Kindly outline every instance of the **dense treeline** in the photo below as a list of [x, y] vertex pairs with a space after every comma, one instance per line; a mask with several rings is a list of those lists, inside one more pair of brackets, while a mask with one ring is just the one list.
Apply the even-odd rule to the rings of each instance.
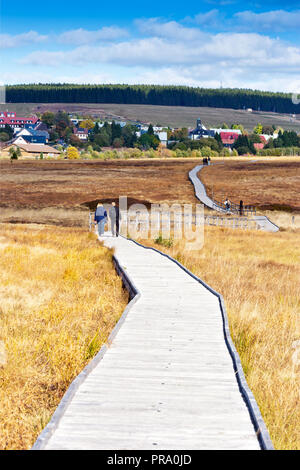
[[63, 84], [32, 84], [28, 85], [10, 85], [6, 87], [6, 101], [13, 103], [24, 102], [33, 103], [52, 103], [56, 102], [67, 103], [109, 103], [163, 105], [174, 106], [196, 106], [240, 109], [249, 108], [256, 110], [286, 113], [300, 113], [300, 106], [292, 103], [291, 95], [286, 93], [277, 93], [243, 89], [209, 89], [180, 86], [134, 85], [85, 85]]

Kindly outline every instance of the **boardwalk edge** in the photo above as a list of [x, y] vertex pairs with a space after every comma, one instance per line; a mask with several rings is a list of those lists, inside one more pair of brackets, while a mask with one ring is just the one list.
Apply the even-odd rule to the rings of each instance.
[[[222, 295], [216, 291], [190, 271], [177, 260], [155, 248], [145, 246], [133, 239], [127, 240], [145, 249], [154, 251], [167, 258], [173, 262], [212, 293], [214, 295], [218, 297], [220, 309], [223, 321], [223, 330], [225, 342], [233, 363], [233, 367], [239, 388], [246, 405], [260, 445], [262, 450], [274, 450], [273, 445], [259, 408], [254, 396], [247, 383], [241, 363], [239, 355], [233, 343], [230, 333], [227, 313]], [[40, 434], [31, 450], [43, 450], [46, 446], [52, 435], [57, 428], [61, 419], [79, 387], [87, 377], [103, 358], [109, 346], [117, 334], [132, 307], [137, 301], [141, 295], [139, 291], [130, 277], [126, 272], [124, 267], [121, 266], [116, 256], [113, 254], [113, 260], [116, 270], [129, 294], [130, 301], [126, 307], [122, 315], [109, 336], [107, 342], [103, 345], [98, 353], [71, 383], [62, 399], [51, 418], [48, 424]]]
[[124, 267], [121, 266], [115, 255], [113, 255], [113, 262], [117, 273], [122, 279], [124, 286], [128, 292], [130, 300], [123, 312], [120, 318], [111, 332], [105, 344], [101, 348], [94, 358], [89, 362], [74, 380], [70, 384], [63, 397], [52, 416], [49, 422], [39, 435], [31, 450], [42, 450], [45, 448], [51, 437], [57, 428], [66, 410], [80, 386], [84, 382], [86, 378], [101, 361], [103, 358], [109, 346], [113, 341], [125, 320], [130, 310], [140, 297], [141, 295], [139, 291], [132, 280], [126, 272]]
[[183, 265], [175, 259], [155, 248], [151, 247], [145, 246], [133, 239], [128, 239], [132, 242], [146, 249], [152, 250], [167, 258], [176, 264], [190, 276], [202, 285], [218, 298], [223, 321], [223, 330], [225, 342], [233, 363], [233, 367], [240, 392], [245, 402], [260, 445], [262, 450], [274, 450], [273, 444], [257, 403], [253, 394], [247, 383], [244, 373], [239, 355], [232, 340], [229, 327], [228, 317], [224, 301], [223, 296], [190, 271]]

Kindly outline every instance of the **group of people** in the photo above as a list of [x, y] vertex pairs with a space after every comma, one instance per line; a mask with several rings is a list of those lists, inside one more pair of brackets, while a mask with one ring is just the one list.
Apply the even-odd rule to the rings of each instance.
[[119, 208], [114, 201], [109, 205], [107, 210], [103, 204], [99, 202], [95, 211], [94, 220], [94, 224], [98, 226], [98, 230], [99, 236], [103, 235], [105, 230], [105, 226], [109, 219], [111, 225], [111, 229], [112, 235], [118, 237], [119, 235], [119, 229], [120, 221], [121, 217]]

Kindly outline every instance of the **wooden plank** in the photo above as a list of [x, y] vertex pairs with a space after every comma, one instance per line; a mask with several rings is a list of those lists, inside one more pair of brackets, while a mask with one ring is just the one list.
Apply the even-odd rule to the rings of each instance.
[[259, 449], [260, 447], [250, 416], [236, 379], [231, 358], [224, 337], [224, 326], [218, 298], [169, 259], [156, 252], [144, 248], [124, 238], [103, 237], [105, 245], [114, 248], [116, 258], [140, 292], [140, 297], [129, 311], [116, 336], [97, 365], [85, 377], [63, 409], [58, 420], [49, 424], [51, 432], [45, 432], [36, 448], [58, 449]]

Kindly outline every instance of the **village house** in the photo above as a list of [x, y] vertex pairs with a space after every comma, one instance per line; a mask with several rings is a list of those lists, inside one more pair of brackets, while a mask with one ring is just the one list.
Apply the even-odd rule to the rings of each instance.
[[15, 134], [15, 139], [11, 142], [14, 143], [26, 143], [47, 144], [49, 140], [49, 133], [46, 131], [39, 131], [31, 129], [25, 129], [25, 128]]
[[[155, 131], [155, 128], [153, 128], [153, 129], [155, 136], [157, 136], [163, 146], [167, 146], [168, 140], [167, 131]], [[141, 126], [139, 131], [136, 131], [136, 135], [138, 138], [143, 134], [147, 133], [149, 127], [147, 126]]]
[[54, 157], [59, 155], [60, 151], [53, 147], [48, 145], [42, 144], [37, 144], [19, 143], [13, 142], [15, 143], [11, 143], [2, 149], [1, 156], [9, 158], [10, 154], [9, 152], [10, 148], [18, 147], [21, 151], [23, 157], [35, 157], [40, 156], [41, 153], [45, 157]]
[[73, 127], [73, 134], [79, 138], [80, 140], [85, 141], [88, 139], [88, 133], [89, 133], [88, 129], [80, 128]]
[[242, 133], [240, 129], [231, 129], [213, 128], [212, 131], [214, 131], [214, 135], [219, 134], [219, 135], [224, 146], [224, 147], [228, 148], [232, 148], [235, 142]]
[[220, 137], [224, 146], [224, 147], [231, 148], [232, 148], [237, 139], [238, 139], [239, 135], [237, 132], [233, 132], [220, 132]]
[[163, 146], [167, 146], [168, 140], [168, 138], [167, 131], [160, 131], [156, 132], [156, 134], [158, 137], [160, 141]]
[[215, 134], [213, 130], [210, 130], [203, 126], [200, 118], [198, 118], [196, 128], [190, 131], [189, 134], [189, 138], [192, 140], [198, 140], [202, 138], [214, 137]]
[[271, 136], [267, 135], [260, 134], [259, 137], [261, 141], [260, 143], [255, 143], [253, 144], [256, 150], [262, 150], [264, 148]]
[[34, 130], [39, 131], [48, 131], [48, 127], [44, 122], [40, 121], [33, 127]]
[[77, 126], [79, 122], [79, 119], [73, 118], [71, 118], [70, 121], [74, 126]]
[[32, 126], [36, 125], [39, 120], [36, 116], [26, 117], [28, 118], [17, 116], [15, 112], [5, 112], [1, 111], [0, 114], [0, 128], [4, 128], [6, 124], [10, 126], [10, 127], [14, 129], [17, 128], [23, 128], [27, 126]]
[[115, 125], [116, 124], [120, 125], [121, 128], [126, 126], [127, 122], [125, 121], [115, 121]]

